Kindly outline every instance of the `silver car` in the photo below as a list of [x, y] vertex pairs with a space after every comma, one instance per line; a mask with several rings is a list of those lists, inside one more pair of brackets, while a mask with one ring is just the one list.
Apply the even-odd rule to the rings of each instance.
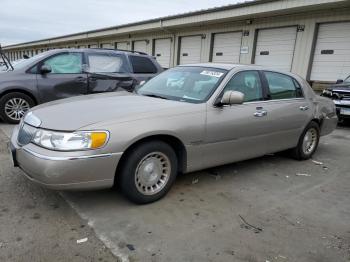
[[210, 64], [179, 66], [164, 72], [147, 82], [134, 93], [121, 92], [70, 98], [41, 105], [32, 109], [14, 130], [10, 145], [15, 165], [20, 167], [29, 179], [49, 188], [70, 190], [107, 188], [117, 184], [127, 198], [136, 203], [147, 203], [158, 200], [169, 191], [178, 173], [185, 173], [261, 156], [270, 153], [288, 150], [297, 160], [310, 159], [317, 148], [320, 136], [330, 134], [336, 128], [337, 118], [334, 104], [331, 100], [316, 95], [305, 80], [296, 75], [256, 66], [217, 64]]

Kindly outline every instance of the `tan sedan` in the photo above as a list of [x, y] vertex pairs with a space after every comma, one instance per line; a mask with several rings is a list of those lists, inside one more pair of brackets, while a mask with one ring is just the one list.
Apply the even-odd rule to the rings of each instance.
[[337, 118], [334, 104], [331, 100], [316, 95], [305, 80], [293, 74], [271, 70], [264, 67], [222, 64], [198, 64], [177, 67], [166, 71], [147, 82], [134, 93], [122, 92], [76, 97], [41, 105], [32, 109], [14, 130], [11, 140], [11, 149], [15, 165], [23, 169], [29, 179], [52, 189], [94, 189], [111, 187], [117, 183], [126, 197], [137, 203], [149, 203], [162, 197], [169, 191], [178, 173], [185, 173], [287, 150], [297, 159], [301, 160], [310, 158], [316, 150], [320, 136], [331, 133], [337, 125]]

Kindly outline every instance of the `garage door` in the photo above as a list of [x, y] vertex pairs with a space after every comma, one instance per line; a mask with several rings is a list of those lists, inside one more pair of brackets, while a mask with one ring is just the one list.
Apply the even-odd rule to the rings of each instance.
[[297, 29], [296, 27], [284, 27], [286, 28], [265, 29], [259, 30], [258, 33], [256, 48], [255, 53], [255, 64], [267, 66], [276, 69], [285, 71], [289, 71], [291, 70], [294, 52], [296, 39]]
[[345, 23], [341, 23], [321, 24], [319, 27], [314, 54], [311, 72], [310, 80], [317, 81], [335, 81], [338, 79], [343, 79], [350, 74], [350, 21]]
[[116, 49], [124, 50], [128, 50], [128, 42], [116, 42], [115, 45]]
[[91, 44], [87, 47], [92, 48], [98, 48], [98, 45], [96, 44]]
[[181, 37], [180, 50], [180, 54], [179, 64], [199, 63], [201, 59], [202, 38], [201, 36], [188, 36], [186, 37]]
[[106, 48], [110, 49], [113, 48], [111, 44], [109, 43], [104, 43], [100, 44], [101, 49], [102, 48]]
[[156, 39], [154, 43], [154, 55], [161, 66], [165, 68], [169, 68], [170, 67], [171, 59], [171, 39], [169, 38], [165, 39]]
[[242, 34], [241, 32], [236, 32], [234, 33], [218, 33], [214, 35], [213, 43], [212, 62], [227, 63], [239, 63], [240, 59], [240, 53]]
[[148, 53], [147, 44], [145, 40], [140, 40], [142, 41], [134, 41], [133, 44], [133, 50], [136, 51], [147, 53]]

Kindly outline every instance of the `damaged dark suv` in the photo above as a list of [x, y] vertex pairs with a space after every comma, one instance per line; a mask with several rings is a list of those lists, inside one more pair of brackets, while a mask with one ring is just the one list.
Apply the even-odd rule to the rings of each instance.
[[5, 122], [12, 123], [18, 123], [27, 110], [36, 105], [55, 100], [79, 95], [126, 90], [131, 92], [142, 81], [146, 81], [162, 71], [162, 68], [153, 57], [144, 53], [120, 50], [100, 49], [56, 49], [39, 54], [28, 59], [24, 59], [13, 65], [13, 70], [8, 70], [0, 74], [0, 116]]
[[333, 99], [334, 103], [335, 103], [336, 107], [337, 114], [340, 121], [345, 120], [349, 120], [350, 118], [350, 76], [349, 76], [343, 80], [337, 80], [336, 84], [334, 84], [324, 90], [323, 91], [321, 95]]

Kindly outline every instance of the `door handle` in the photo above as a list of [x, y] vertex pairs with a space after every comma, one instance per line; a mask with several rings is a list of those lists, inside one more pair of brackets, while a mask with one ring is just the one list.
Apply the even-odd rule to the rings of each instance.
[[307, 106], [301, 106], [298, 108], [302, 111], [305, 111], [309, 109], [309, 107]]
[[82, 77], [77, 77], [75, 80], [75, 82], [86, 82], [86, 78]]
[[263, 110], [259, 110], [261, 111], [256, 111], [254, 114], [255, 117], [263, 117], [267, 115], [267, 111]]

